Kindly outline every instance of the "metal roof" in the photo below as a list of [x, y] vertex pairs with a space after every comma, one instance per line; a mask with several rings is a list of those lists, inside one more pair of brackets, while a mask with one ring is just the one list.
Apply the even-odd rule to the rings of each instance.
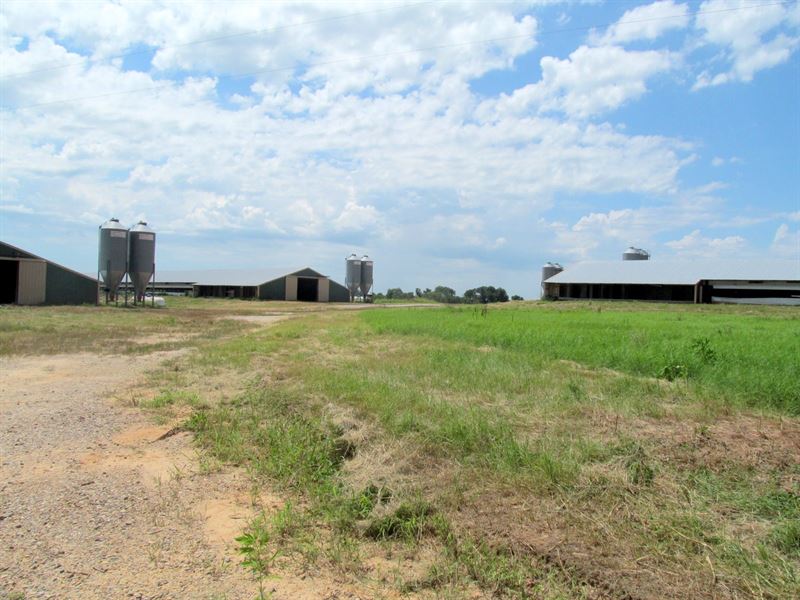
[[655, 260], [637, 261], [596, 261], [576, 263], [546, 280], [547, 283], [582, 284], [594, 284], [693, 285], [701, 280], [770, 281], [800, 281], [800, 261], [782, 260], [707, 260], [685, 261], [659, 261]]
[[5, 249], [0, 251], [0, 257], [33, 259], [38, 260], [42, 260], [47, 263], [52, 264], [73, 274], [92, 281], [97, 282], [96, 274], [91, 274], [81, 273], [70, 268], [27, 251], [6, 242], [0, 241], [0, 245]]
[[307, 270], [311, 270], [322, 278], [326, 276], [305, 266], [304, 268], [277, 268], [243, 269], [181, 270], [171, 270], [155, 271], [155, 284], [176, 283], [181, 283], [197, 285], [220, 286], [257, 286], [280, 278]]

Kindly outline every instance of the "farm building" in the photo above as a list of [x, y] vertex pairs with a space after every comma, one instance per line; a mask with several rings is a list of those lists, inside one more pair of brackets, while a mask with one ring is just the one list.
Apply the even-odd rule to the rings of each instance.
[[221, 297], [268, 300], [281, 300], [317, 302], [348, 302], [350, 298], [349, 292], [344, 286], [315, 270], [307, 267], [299, 269], [279, 269], [163, 271], [156, 273], [154, 287], [158, 293], [175, 293], [191, 295], [197, 297]]
[[25, 305], [96, 304], [98, 296], [98, 285], [96, 279], [79, 273], [4, 242], [0, 242], [0, 304], [18, 304]]
[[647, 300], [654, 301], [702, 303], [789, 304], [800, 305], [800, 262], [773, 260], [704, 260], [665, 262], [645, 260], [600, 261], [583, 262], [562, 270], [560, 266], [549, 264], [543, 269], [542, 292], [544, 298], [561, 299]]

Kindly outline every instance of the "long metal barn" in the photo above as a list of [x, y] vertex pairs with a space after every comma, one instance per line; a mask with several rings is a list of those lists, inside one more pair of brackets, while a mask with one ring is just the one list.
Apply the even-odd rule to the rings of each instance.
[[565, 269], [548, 263], [542, 270], [542, 298], [558, 299], [637, 300], [697, 303], [727, 303], [800, 305], [800, 262], [776, 260], [703, 260], [685, 261], [624, 260], [620, 261], [596, 261], [579, 263]]
[[156, 272], [154, 287], [157, 293], [190, 295], [196, 297], [218, 297], [248, 299], [301, 301], [312, 302], [348, 302], [350, 298], [347, 288], [319, 272], [308, 267], [297, 269], [265, 269], [243, 270], [236, 269], [214, 270], [166, 271]]
[[41, 305], [67, 305], [96, 304], [98, 296], [98, 285], [95, 279], [65, 267], [4, 242], [0, 242], [0, 304]]

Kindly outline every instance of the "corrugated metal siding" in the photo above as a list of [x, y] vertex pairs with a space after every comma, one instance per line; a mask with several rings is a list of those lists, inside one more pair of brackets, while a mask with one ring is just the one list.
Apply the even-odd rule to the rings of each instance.
[[285, 276], [277, 279], [267, 282], [259, 286], [258, 298], [262, 300], [285, 300], [286, 289]]
[[45, 303], [54, 305], [65, 304], [96, 304], [98, 295], [98, 283], [92, 279], [48, 261], [47, 266]]
[[45, 302], [46, 278], [47, 263], [42, 260], [36, 260], [24, 259], [19, 261], [18, 282], [16, 303], [23, 305], [37, 305]]
[[350, 302], [350, 296], [349, 292], [346, 287], [332, 280], [329, 280], [329, 302]]

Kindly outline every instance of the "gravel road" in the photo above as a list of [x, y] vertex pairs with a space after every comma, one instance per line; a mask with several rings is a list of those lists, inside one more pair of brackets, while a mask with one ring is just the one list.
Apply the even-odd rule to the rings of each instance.
[[[253, 599], [258, 589], [239, 564], [232, 543], [253, 513], [249, 482], [243, 474], [232, 469], [210, 474], [199, 472], [189, 433], [181, 433], [158, 440], [171, 426], [155, 427], [142, 410], [124, 407], [112, 394], [125, 389], [162, 361], [176, 354], [164, 352], [141, 356], [101, 356], [88, 353], [0, 359], [0, 598], [51, 599]], [[371, 596], [320, 572], [313, 577], [288, 573], [269, 583], [274, 598], [366, 598]], [[279, 498], [265, 495], [261, 502], [268, 509], [282, 505]]]

